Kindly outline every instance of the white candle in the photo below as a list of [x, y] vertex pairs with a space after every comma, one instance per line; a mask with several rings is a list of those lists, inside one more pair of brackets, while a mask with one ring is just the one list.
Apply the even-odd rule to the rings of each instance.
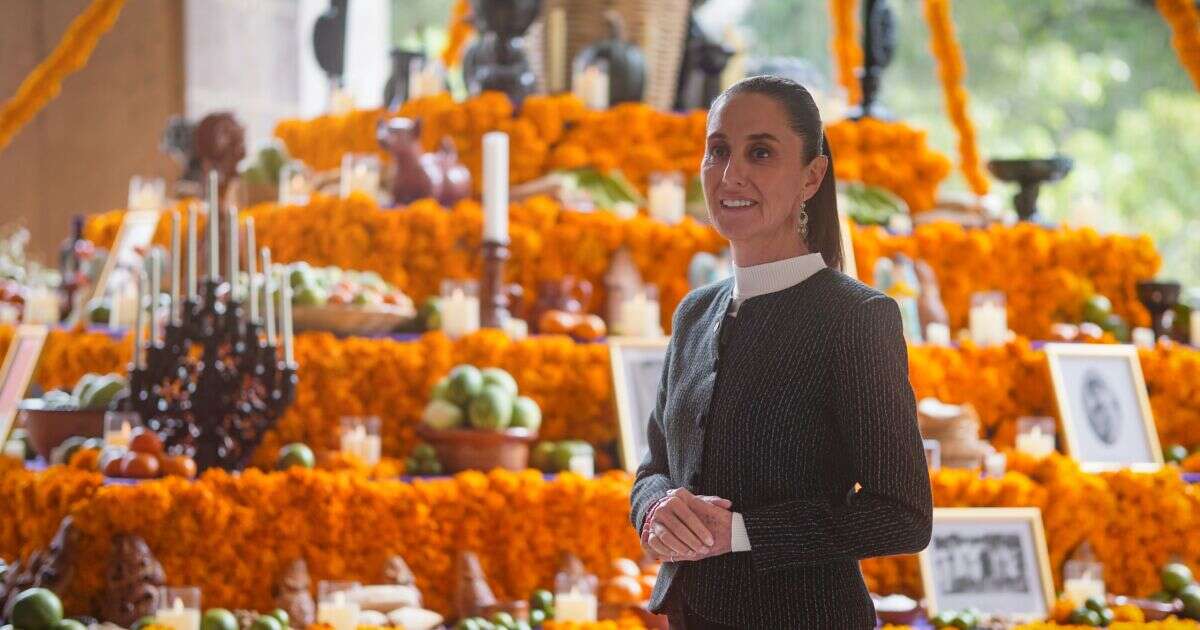
[[274, 272], [271, 261], [271, 253], [269, 248], [264, 247], [262, 251], [262, 258], [264, 277], [265, 311], [265, 316], [267, 332], [267, 342], [269, 346], [274, 346], [276, 342], [276, 326], [274, 310], [274, 305], [273, 276]]
[[145, 305], [144, 297], [147, 287], [146, 275], [144, 270], [139, 270], [137, 286], [137, 304], [134, 331], [134, 366], [140, 369], [145, 368], [145, 362], [142, 355], [143, 345], [142, 335]]
[[972, 339], [979, 345], [992, 345], [1005, 343], [1007, 334], [1006, 310], [1004, 306], [999, 304], [984, 303], [971, 307], [969, 314], [969, 328]]
[[1055, 441], [1054, 436], [1043, 432], [1040, 426], [1035, 426], [1027, 433], [1017, 434], [1015, 445], [1017, 451], [1026, 455], [1039, 459], [1046, 457], [1055, 450]]
[[209, 178], [209, 201], [207, 217], [209, 224], [210, 256], [209, 266], [210, 281], [215, 281], [220, 277], [219, 262], [219, 219], [220, 213], [218, 176], [216, 171], [211, 171]]
[[59, 321], [59, 304], [56, 292], [43, 287], [35, 287], [29, 291], [24, 306], [22, 322], [29, 324], [38, 324], [53, 325]]
[[1195, 346], [1200, 347], [1200, 308], [1192, 311], [1190, 315], [1190, 340], [1192, 345]]
[[451, 337], [456, 338], [475, 332], [479, 329], [479, 301], [477, 297], [465, 295], [461, 289], [455, 289], [450, 296], [443, 298], [442, 319], [442, 329], [445, 334]]
[[188, 243], [187, 261], [188, 271], [188, 299], [194, 301], [198, 300], [197, 281], [197, 269], [196, 265], [197, 255], [197, 237], [198, 203], [190, 203], [189, 208]]
[[294, 362], [292, 319], [292, 296], [290, 282], [287, 276], [289, 272], [285, 267], [281, 281], [280, 302], [280, 314], [285, 362], [290, 367]]
[[231, 207], [229, 211], [228, 266], [229, 271], [230, 293], [230, 299], [234, 300], [238, 299], [239, 276], [238, 272], [239, 264], [239, 244], [238, 211], [236, 207]]
[[200, 610], [193, 608], [185, 608], [180, 598], [175, 598], [172, 608], [157, 610], [155, 614], [155, 623], [176, 630], [198, 630], [200, 626]]
[[172, 277], [170, 311], [172, 323], [178, 324], [180, 320], [178, 312], [181, 308], [180, 302], [181, 282], [181, 215], [176, 209], [172, 214], [172, 238], [171, 265]]
[[951, 345], [951, 335], [949, 326], [939, 322], [930, 322], [926, 327], [926, 342], [931, 345], [946, 346]]
[[340, 591], [333, 594], [332, 599], [328, 601], [323, 601], [318, 604], [317, 617], [317, 623], [330, 625], [335, 630], [357, 630], [360, 611], [359, 604], [346, 598], [344, 593]]
[[593, 622], [597, 620], [597, 599], [594, 594], [580, 593], [575, 591], [564, 593], [556, 593], [555, 598], [555, 610], [554, 621], [576, 621]]
[[158, 339], [158, 298], [161, 292], [161, 281], [162, 253], [160, 249], [156, 247], [150, 251], [151, 271], [151, 283], [149, 312], [150, 342], [151, 346], [157, 345]]
[[255, 230], [253, 217], [248, 217], [246, 221], [246, 235], [247, 269], [249, 277], [249, 315], [251, 323], [258, 324], [258, 295], [256, 281], [256, 255]]
[[1095, 597], [1103, 600], [1106, 594], [1104, 582], [1091, 576], [1092, 575], [1086, 573], [1082, 577], [1072, 578], [1068, 578], [1064, 580], [1064, 598], [1072, 601], [1077, 605], [1081, 605], [1090, 597]]
[[668, 224], [675, 225], [682, 221], [685, 214], [686, 200], [682, 184], [672, 179], [665, 178], [651, 185], [648, 199], [650, 215]]
[[1135, 345], [1142, 348], [1153, 348], [1156, 342], [1156, 337], [1153, 329], [1142, 327], [1137, 327], [1132, 332], [1132, 340]]
[[546, 30], [546, 38], [549, 55], [549, 92], [554, 93], [562, 92], [565, 86], [567, 47], [566, 35], [567, 31], [565, 9], [560, 6], [551, 9], [547, 15]]
[[483, 136], [483, 166], [484, 240], [506, 244], [509, 242], [508, 212], [509, 187], [509, 136], [502, 132], [489, 132]]

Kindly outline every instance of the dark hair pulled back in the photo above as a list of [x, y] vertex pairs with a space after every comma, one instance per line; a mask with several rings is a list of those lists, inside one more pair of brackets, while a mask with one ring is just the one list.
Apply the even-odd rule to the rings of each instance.
[[766, 75], [746, 78], [729, 87], [713, 102], [712, 109], [716, 109], [728, 99], [739, 94], [760, 94], [771, 98], [783, 108], [788, 118], [789, 127], [803, 139], [805, 163], [809, 163], [819, 155], [824, 155], [828, 160], [828, 167], [816, 193], [807, 202], [808, 224], [806, 244], [810, 252], [820, 252], [827, 266], [840, 270], [843, 262], [842, 243], [836, 192], [836, 184], [833, 159], [824, 133], [820, 113], [811, 94], [804, 86], [787, 78]]

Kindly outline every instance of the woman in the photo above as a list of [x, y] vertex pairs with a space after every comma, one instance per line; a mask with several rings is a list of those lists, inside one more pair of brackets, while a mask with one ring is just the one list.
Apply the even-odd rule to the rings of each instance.
[[929, 478], [917, 423], [899, 311], [893, 300], [839, 272], [842, 259], [833, 167], [818, 110], [809, 92], [797, 83], [777, 77], [751, 77], [731, 87], [716, 100], [709, 114], [701, 178], [713, 226], [730, 242], [735, 266], [734, 278], [692, 291], [679, 305], [648, 435], [649, 453], [639, 467], [632, 495], [632, 519], [648, 552], [663, 562], [650, 607], [668, 613], [673, 628], [859, 629], [875, 627], [874, 609], [857, 564], [863, 557], [915, 553], [929, 544], [932, 506]]

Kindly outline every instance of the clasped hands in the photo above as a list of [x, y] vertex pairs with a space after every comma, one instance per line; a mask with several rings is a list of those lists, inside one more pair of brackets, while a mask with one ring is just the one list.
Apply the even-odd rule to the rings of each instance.
[[732, 540], [732, 522], [731, 501], [719, 497], [694, 495], [685, 488], [678, 488], [669, 491], [666, 497], [654, 508], [650, 522], [645, 525], [649, 528], [648, 536], [643, 538], [645, 550], [661, 562], [694, 561], [730, 552]]

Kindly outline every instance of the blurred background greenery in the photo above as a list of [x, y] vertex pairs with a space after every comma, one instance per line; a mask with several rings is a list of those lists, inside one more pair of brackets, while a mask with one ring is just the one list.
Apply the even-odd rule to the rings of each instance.
[[[1163, 276], [1200, 286], [1200, 197], [1195, 184], [1200, 175], [1200, 96], [1171, 48], [1169, 29], [1151, 2], [1140, 0], [970, 0], [952, 4], [957, 31], [967, 64], [971, 111], [983, 157], [1041, 157], [1061, 153], [1075, 158], [1076, 168], [1064, 181], [1042, 189], [1041, 210], [1050, 217], [1073, 225], [1091, 225], [1100, 230], [1150, 234], [1164, 257]], [[832, 85], [828, 0], [709, 0], [704, 8], [708, 26], [723, 33], [734, 26], [748, 46], [748, 53], [761, 61], [803, 67], [814, 82]], [[928, 131], [931, 145], [955, 159], [955, 133], [945, 111], [920, 0], [893, 0], [898, 34], [897, 56], [884, 78], [883, 101], [895, 117]], [[396, 42], [439, 50], [452, 0], [395, 0], [393, 32]], [[956, 171], [942, 188], [946, 191], [966, 191], [966, 184]], [[993, 192], [1007, 200], [1013, 191], [1003, 182], [993, 182]]]

